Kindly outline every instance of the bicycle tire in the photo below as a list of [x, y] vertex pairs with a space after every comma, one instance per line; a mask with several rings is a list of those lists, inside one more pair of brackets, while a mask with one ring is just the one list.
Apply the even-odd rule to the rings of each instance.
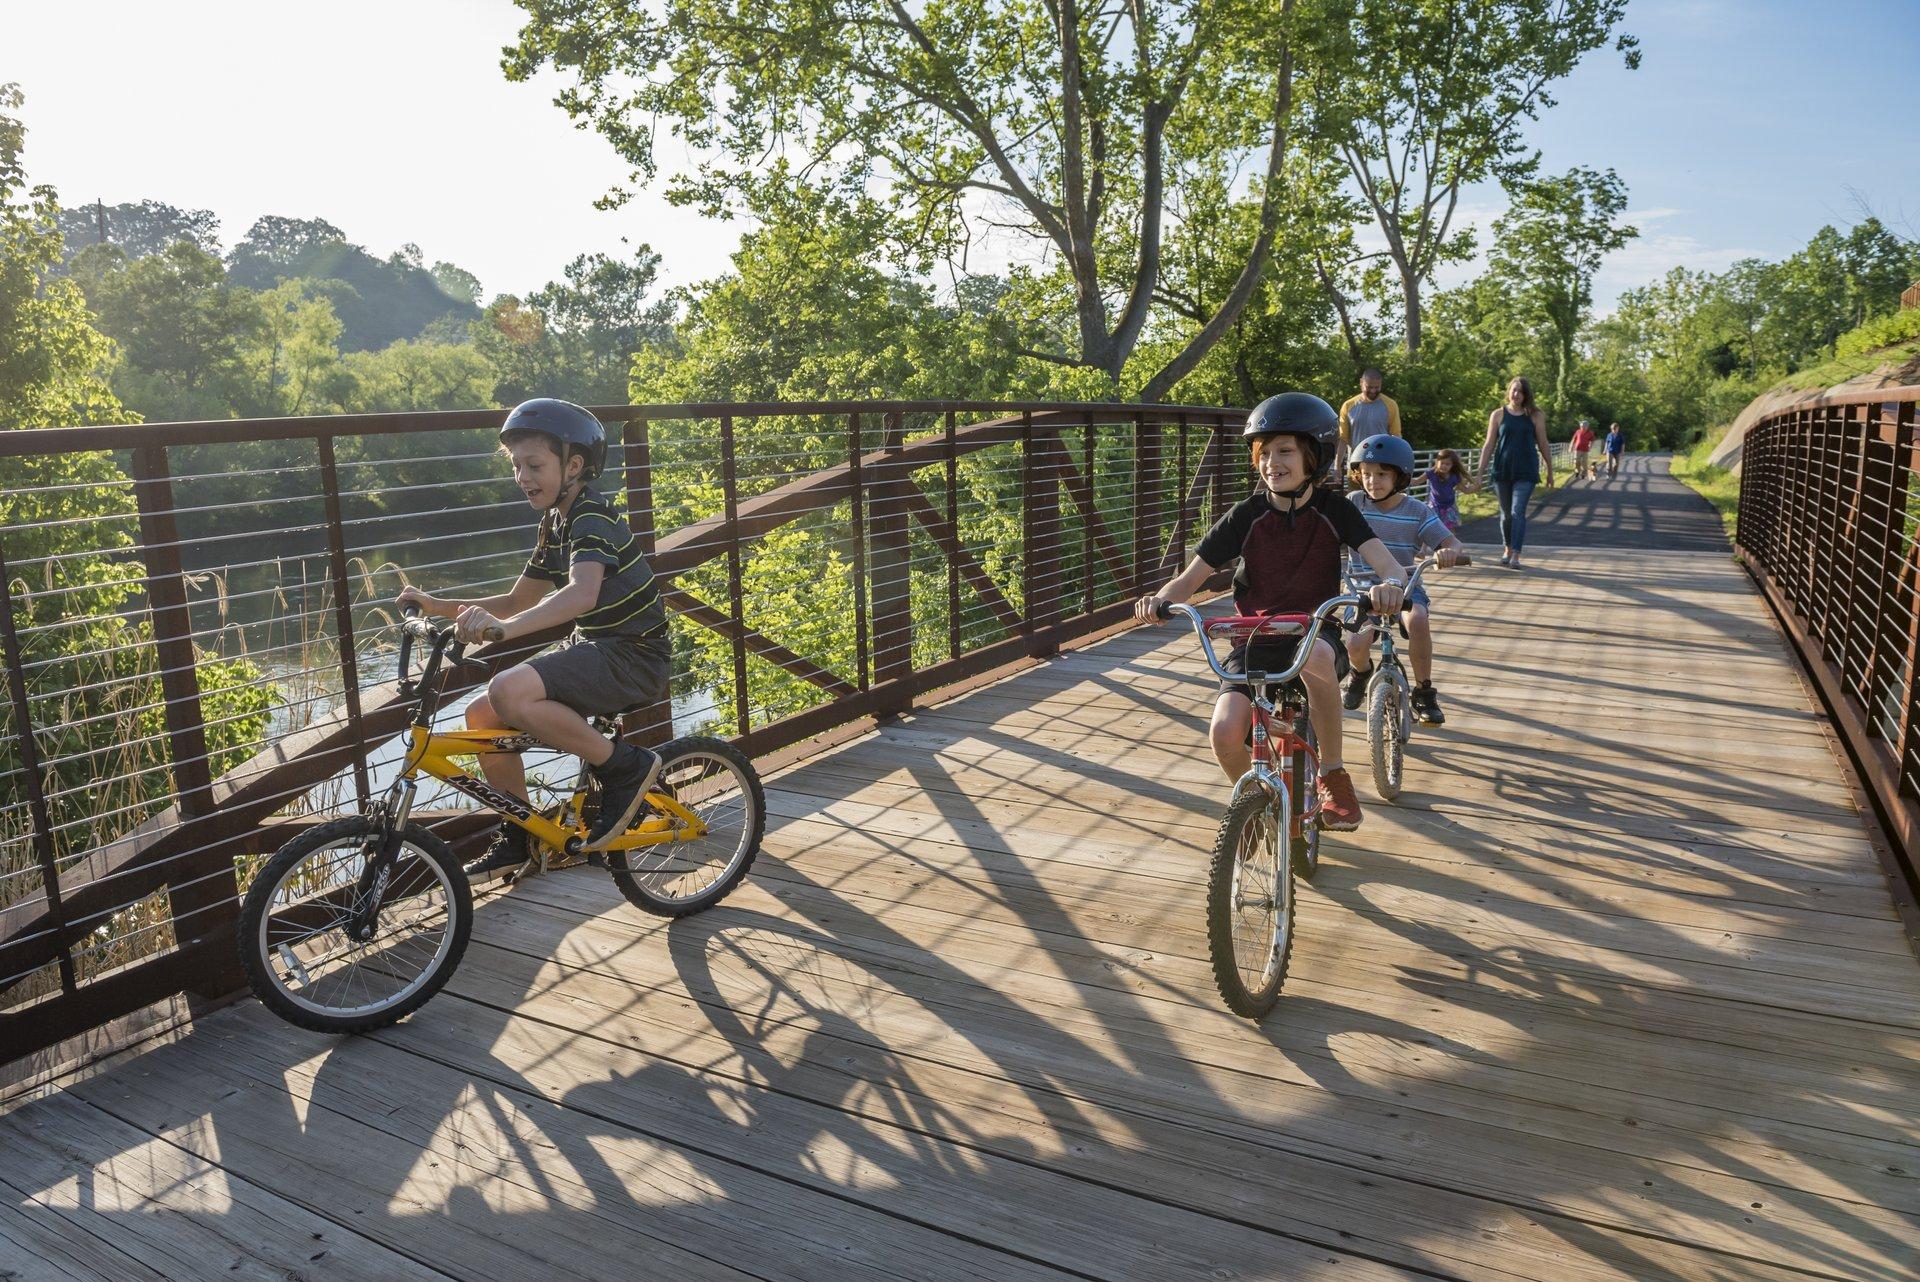
[[[1250, 789], [1231, 803], [1221, 823], [1209, 869], [1207, 903], [1209, 954], [1216, 986], [1229, 1011], [1246, 1018], [1259, 1019], [1274, 1007], [1286, 976], [1293, 936], [1294, 892], [1289, 832], [1290, 810], [1284, 803], [1276, 805], [1263, 789]], [[1279, 901], [1263, 931], [1258, 926], [1247, 934], [1248, 955], [1261, 963], [1251, 984], [1240, 966], [1241, 952], [1235, 926], [1245, 899], [1242, 894], [1249, 867], [1243, 856], [1247, 841], [1271, 843], [1265, 862], [1271, 866], [1271, 897]]]
[[1404, 751], [1401, 723], [1405, 694], [1398, 682], [1384, 676], [1374, 683], [1369, 693], [1368, 736], [1373, 778], [1377, 793], [1384, 800], [1392, 801], [1400, 794], [1404, 776]]
[[[1319, 870], [1322, 833], [1316, 813], [1309, 815], [1303, 825], [1303, 839], [1293, 844], [1292, 855], [1294, 874], [1303, 880], [1312, 881]], [[1315, 756], [1309, 756], [1302, 778], [1299, 806], [1305, 810], [1309, 799], [1317, 800], [1317, 772], [1314, 764]], [[1310, 719], [1304, 717], [1300, 735], [1317, 755], [1317, 739]]]
[[[425, 969], [386, 1001], [329, 1014], [315, 997], [298, 995], [282, 983], [275, 970], [275, 961], [291, 967], [292, 947], [332, 932], [315, 930], [303, 936], [285, 936], [276, 944], [269, 942], [270, 912], [276, 891], [314, 854], [351, 842], [362, 845], [375, 829], [371, 819], [353, 816], [324, 823], [287, 842], [260, 868], [244, 900], [237, 926], [239, 959], [253, 992], [268, 1009], [289, 1023], [321, 1033], [351, 1034], [391, 1025], [415, 1011], [442, 988], [460, 962], [470, 938], [473, 916], [471, 893], [467, 878], [447, 844], [418, 824], [409, 824], [401, 831], [402, 855], [411, 854], [430, 867], [445, 893], [446, 928]], [[384, 971], [370, 959], [369, 975], [391, 975], [391, 962]], [[331, 884], [344, 887], [349, 866]], [[392, 944], [381, 951], [390, 958], [400, 946]], [[351, 979], [340, 986], [350, 993]]]
[[741, 832], [713, 880], [688, 894], [669, 893], [661, 889], [662, 876], [695, 858], [687, 853], [702, 842], [675, 842], [628, 851], [607, 851], [607, 862], [614, 881], [628, 901], [652, 914], [677, 918], [704, 911], [723, 900], [746, 875], [758, 853], [765, 833], [765, 799], [761, 780], [748, 758], [730, 743], [698, 735], [673, 741], [659, 749], [663, 758], [658, 785], [674, 789], [676, 796], [696, 788], [705, 778], [690, 779], [686, 771], [702, 760], [722, 763], [732, 774], [740, 793]]

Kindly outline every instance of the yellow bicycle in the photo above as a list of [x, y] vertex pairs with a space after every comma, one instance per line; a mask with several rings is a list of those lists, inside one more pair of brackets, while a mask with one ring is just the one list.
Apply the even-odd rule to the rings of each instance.
[[[518, 729], [433, 731], [445, 672], [462, 660], [462, 647], [448, 627], [413, 616], [401, 620], [400, 690], [418, 700], [403, 763], [391, 787], [363, 813], [323, 823], [288, 842], [262, 866], [247, 892], [238, 925], [240, 962], [262, 1004], [294, 1024], [324, 1032], [358, 1032], [395, 1023], [427, 1001], [450, 977], [466, 948], [473, 917], [472, 889], [448, 845], [411, 817], [421, 775], [438, 778], [529, 833], [534, 856], [520, 875], [545, 868], [555, 856], [578, 857], [598, 800], [597, 784], [583, 763], [574, 785], [554, 804], [540, 808], [497, 791], [460, 765], [459, 758], [540, 748], [540, 741]], [[732, 745], [708, 737], [687, 737], [663, 745], [660, 774], [627, 832], [590, 858], [605, 864], [626, 899], [649, 912], [678, 918], [720, 903], [744, 877], [758, 851], [766, 822], [762, 784], [750, 761]], [[409, 654], [416, 640], [429, 648], [418, 681], [409, 679]], [[595, 719], [603, 732], [618, 733], [615, 719]]]

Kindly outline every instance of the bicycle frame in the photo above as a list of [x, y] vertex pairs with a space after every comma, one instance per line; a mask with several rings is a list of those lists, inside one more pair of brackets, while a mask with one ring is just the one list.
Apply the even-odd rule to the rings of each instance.
[[[1333, 613], [1345, 608], [1361, 608], [1361, 597], [1347, 593], [1324, 603], [1309, 616], [1283, 615], [1264, 618], [1229, 618], [1210, 621], [1186, 604], [1169, 604], [1164, 612], [1184, 614], [1192, 625], [1210, 668], [1225, 681], [1246, 684], [1253, 690], [1252, 763], [1246, 775], [1234, 785], [1235, 801], [1247, 786], [1262, 786], [1284, 809], [1292, 839], [1304, 839], [1306, 821], [1318, 808], [1318, 796], [1303, 796], [1308, 761], [1318, 773], [1317, 749], [1296, 731], [1297, 717], [1308, 712], [1304, 695], [1294, 683], [1304, 670], [1314, 646]], [[1259, 637], [1300, 637], [1293, 661], [1284, 672], [1229, 673], [1214, 652], [1212, 638], [1221, 634], [1250, 644]], [[1278, 758], [1289, 764], [1284, 778], [1276, 767]], [[1280, 703], [1273, 702], [1274, 687], [1280, 688]]]
[[[383, 808], [393, 834], [405, 826], [416, 796], [418, 778], [423, 773], [442, 780], [553, 848], [576, 854], [580, 834], [553, 821], [523, 801], [500, 792], [457, 765], [455, 757], [522, 752], [545, 745], [533, 735], [514, 729], [433, 731], [432, 722], [440, 703], [442, 666], [461, 662], [463, 648], [448, 629], [434, 627], [416, 616], [403, 619], [400, 664], [402, 692], [417, 695], [419, 702], [410, 730], [410, 744], [399, 775], [387, 793]], [[631, 832], [606, 844], [607, 851], [624, 851], [702, 837], [708, 832], [704, 822], [675, 798], [657, 790], [646, 795], [656, 813]], [[417, 683], [406, 679], [411, 642], [417, 639], [428, 643], [429, 654]]]

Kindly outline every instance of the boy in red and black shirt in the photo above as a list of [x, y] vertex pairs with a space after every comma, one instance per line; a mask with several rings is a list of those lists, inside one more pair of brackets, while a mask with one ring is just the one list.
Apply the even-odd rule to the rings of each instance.
[[[1371, 590], [1374, 610], [1391, 618], [1400, 607], [1403, 570], [1357, 509], [1329, 483], [1338, 440], [1338, 416], [1323, 399], [1297, 391], [1268, 398], [1250, 414], [1245, 434], [1260, 484], [1253, 493], [1222, 516], [1201, 541], [1191, 564], [1157, 593], [1137, 601], [1136, 617], [1154, 623], [1160, 603], [1185, 602], [1214, 572], [1238, 561], [1234, 576], [1235, 601], [1239, 614], [1309, 613], [1341, 592], [1342, 549], [1352, 549], [1381, 579]], [[1321, 764], [1319, 780], [1322, 826], [1341, 831], [1356, 829], [1362, 816], [1351, 780], [1343, 766], [1341, 709], [1332, 642], [1319, 637], [1302, 673]], [[1250, 769], [1251, 690], [1247, 683], [1222, 683], [1209, 731], [1215, 756], [1231, 782]], [[1291, 664], [1297, 638], [1256, 644], [1251, 667], [1274, 672]], [[1249, 666], [1245, 645], [1236, 645], [1224, 667], [1243, 674]]]

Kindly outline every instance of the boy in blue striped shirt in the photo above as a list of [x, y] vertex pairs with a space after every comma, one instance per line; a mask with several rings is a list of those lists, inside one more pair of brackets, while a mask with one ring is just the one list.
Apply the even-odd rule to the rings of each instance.
[[[1408, 570], [1429, 549], [1436, 553], [1438, 565], [1444, 568], [1467, 562], [1465, 547], [1432, 509], [1404, 492], [1413, 479], [1414, 457], [1411, 446], [1402, 438], [1380, 435], [1367, 438], [1353, 455], [1362, 488], [1347, 495], [1397, 562]], [[1428, 595], [1423, 584], [1412, 587], [1406, 599], [1403, 616], [1409, 641], [1409, 655], [1416, 683], [1409, 698], [1413, 712], [1424, 725], [1441, 726], [1445, 719], [1431, 680], [1433, 651]], [[1372, 628], [1366, 626], [1350, 634], [1346, 644], [1351, 669], [1342, 702], [1349, 711], [1359, 707], [1371, 676]], [[1374, 577], [1368, 566], [1351, 564], [1348, 578], [1355, 583], [1370, 583]]]

